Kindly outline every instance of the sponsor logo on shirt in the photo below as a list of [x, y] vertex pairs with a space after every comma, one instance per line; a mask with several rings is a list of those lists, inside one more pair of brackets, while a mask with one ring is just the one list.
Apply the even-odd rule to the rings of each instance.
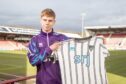
[[43, 43], [39, 43], [39, 47], [43, 47]]
[[90, 56], [88, 55], [77, 55], [75, 56], [74, 57], [74, 63], [76, 64], [80, 64], [78, 63], [85, 64], [88, 68], [90, 65]]

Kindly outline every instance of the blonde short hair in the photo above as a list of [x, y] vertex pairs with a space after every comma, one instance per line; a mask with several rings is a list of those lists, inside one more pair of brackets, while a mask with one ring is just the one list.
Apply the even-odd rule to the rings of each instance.
[[41, 13], [41, 19], [43, 16], [54, 17], [55, 20], [56, 17], [55, 12], [51, 9], [49, 8], [44, 9]]

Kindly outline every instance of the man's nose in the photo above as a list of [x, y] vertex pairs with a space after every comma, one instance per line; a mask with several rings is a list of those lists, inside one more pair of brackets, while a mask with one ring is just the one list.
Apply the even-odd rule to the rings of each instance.
[[49, 24], [49, 21], [46, 21], [46, 24]]

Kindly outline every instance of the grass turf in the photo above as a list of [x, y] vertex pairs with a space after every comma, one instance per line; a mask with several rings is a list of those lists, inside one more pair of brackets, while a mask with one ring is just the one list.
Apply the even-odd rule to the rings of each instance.
[[110, 55], [111, 56], [107, 57], [106, 62], [107, 75], [108, 75], [109, 84], [126, 84], [126, 50], [119, 50], [117, 51], [110, 51]]
[[[0, 79], [4, 80], [2, 79], [8, 79], [15, 78], [14, 74], [15, 75], [18, 76], [25, 76], [26, 74], [26, 51], [0, 51]], [[10, 75], [12, 74], [14, 75], [13, 76]]]

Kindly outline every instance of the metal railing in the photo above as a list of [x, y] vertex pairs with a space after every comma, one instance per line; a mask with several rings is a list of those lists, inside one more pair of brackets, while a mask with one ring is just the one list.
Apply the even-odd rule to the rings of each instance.
[[33, 76], [21, 77], [14, 79], [7, 80], [0, 82], [0, 84], [14, 84], [16, 82], [24, 81], [30, 79], [32, 79], [36, 77], [34, 74]]

